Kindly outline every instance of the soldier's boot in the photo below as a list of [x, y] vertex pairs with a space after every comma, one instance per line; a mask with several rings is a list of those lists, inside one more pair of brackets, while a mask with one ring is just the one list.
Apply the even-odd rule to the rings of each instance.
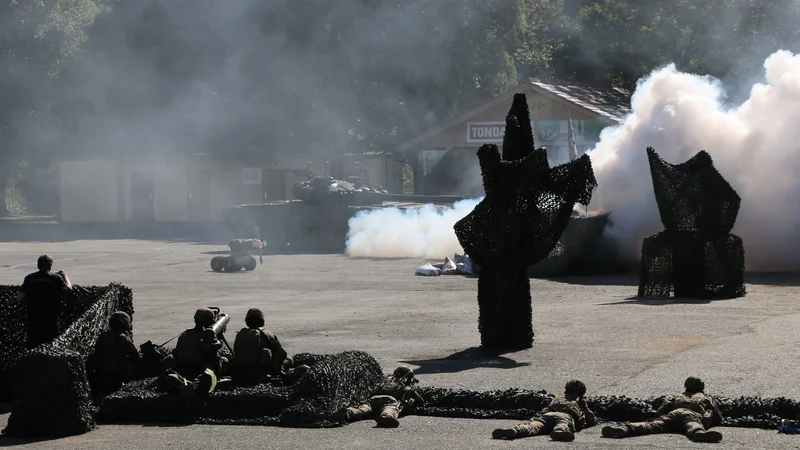
[[348, 421], [347, 407], [342, 407], [331, 415], [330, 418], [331, 421]]
[[574, 440], [576, 435], [567, 429], [558, 429], [560, 430], [555, 430], [550, 433], [551, 440], [565, 442], [570, 442]]
[[395, 428], [399, 426], [399, 420], [395, 417], [386, 415], [388, 416], [381, 415], [375, 419], [377, 426], [382, 427], [391, 428]]
[[722, 441], [722, 435], [720, 432], [713, 430], [708, 431], [704, 430], [699, 430], [689, 436], [689, 439], [694, 442], [714, 443]]
[[492, 433], [492, 439], [513, 439], [517, 437], [517, 429], [495, 429]]
[[621, 425], [619, 426], [606, 426], [602, 428], [601, 433], [603, 437], [610, 438], [621, 438], [626, 437], [629, 433], [629, 428], [625, 425]]

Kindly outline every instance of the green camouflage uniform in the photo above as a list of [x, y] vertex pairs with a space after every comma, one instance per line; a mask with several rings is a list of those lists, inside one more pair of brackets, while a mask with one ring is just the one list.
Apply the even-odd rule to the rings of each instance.
[[240, 330], [237, 334], [234, 344], [235, 364], [233, 370], [233, 377], [236, 382], [242, 384], [256, 384], [264, 380], [267, 375], [279, 376], [283, 367], [288, 365], [287, 354], [274, 334], [262, 327], [256, 328], [247, 327]]
[[[96, 341], [94, 349], [87, 361], [87, 373], [92, 389], [93, 399], [96, 405], [107, 395], [119, 389], [123, 383], [130, 379], [135, 364], [141, 360], [141, 355], [130, 337], [130, 318], [127, 314], [116, 312], [112, 317], [110, 328], [101, 334]], [[117, 323], [112, 319], [118, 319]]]
[[172, 368], [181, 375], [192, 380], [201, 374], [207, 369], [211, 369], [218, 377], [223, 375], [228, 364], [227, 358], [220, 356], [219, 351], [223, 345], [216, 338], [212, 329], [200, 326], [185, 331], [179, 336], [176, 346], [168, 359], [173, 359], [172, 364], [168, 364], [165, 368]]
[[535, 418], [528, 422], [520, 424], [514, 427], [515, 437], [527, 437], [546, 434], [553, 436], [562, 433], [573, 434], [585, 428], [596, 425], [596, 418], [583, 399], [568, 399], [565, 394], [560, 394], [553, 399], [549, 406], [543, 409], [541, 417]]
[[414, 387], [392, 376], [388, 376], [365, 403], [356, 408], [347, 408], [345, 415], [347, 421], [351, 422], [370, 419], [375, 419], [379, 426], [398, 426], [398, 419], [403, 412], [407, 411], [417, 403], [425, 402]]
[[699, 431], [704, 431], [720, 423], [722, 417], [715, 399], [703, 393], [683, 393], [674, 400], [665, 402], [656, 413], [660, 417], [652, 421], [626, 424], [628, 431], [626, 436], [638, 436], [662, 433], [681, 433], [690, 438]]

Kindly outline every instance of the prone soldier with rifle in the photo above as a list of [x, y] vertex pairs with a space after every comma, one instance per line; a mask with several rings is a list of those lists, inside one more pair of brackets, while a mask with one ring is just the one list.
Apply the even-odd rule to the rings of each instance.
[[352, 422], [369, 419], [374, 419], [378, 427], [399, 427], [398, 418], [417, 405], [425, 405], [424, 400], [416, 389], [417, 380], [409, 367], [399, 366], [394, 370], [393, 374], [385, 378], [381, 384], [375, 389], [369, 399], [357, 408], [345, 407], [333, 414], [332, 420], [344, 420], [348, 422]]

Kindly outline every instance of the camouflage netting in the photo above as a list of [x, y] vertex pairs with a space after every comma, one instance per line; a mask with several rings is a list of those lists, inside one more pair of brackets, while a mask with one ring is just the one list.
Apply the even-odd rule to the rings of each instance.
[[74, 286], [71, 293], [67, 296], [60, 320], [62, 332], [53, 342], [39, 346], [30, 351], [25, 349], [26, 331], [26, 311], [24, 305], [17, 305], [13, 300], [19, 290], [19, 286], [0, 286], [0, 307], [4, 311], [0, 323], [0, 358], [4, 379], [11, 388], [12, 406], [8, 424], [3, 433], [12, 436], [21, 437], [74, 435], [88, 431], [94, 427], [93, 410], [88, 382], [86, 377], [85, 362], [92, 351], [97, 338], [107, 326], [109, 316], [115, 311], [122, 310], [133, 316], [132, 293], [128, 287], [113, 283], [107, 286]]
[[315, 355], [304, 353], [293, 356], [296, 364], [306, 364], [311, 368], [298, 382], [290, 386], [267, 383], [251, 387], [217, 391], [205, 397], [197, 397], [189, 402], [179, 399], [176, 395], [159, 391], [154, 378], [129, 383], [104, 399], [97, 416], [98, 423], [132, 422], [137, 423], [192, 423], [225, 424], [272, 425], [299, 427], [323, 427], [338, 426], [343, 424], [328, 421], [327, 417], [342, 407], [355, 405], [367, 398], [383, 376], [380, 366], [371, 355], [360, 351], [349, 351], [334, 355]]
[[703, 150], [684, 163], [676, 165], [668, 164], [651, 148], [647, 148], [656, 199], [665, 230], [644, 240], [642, 247], [641, 276], [638, 297], [668, 298], [672, 292], [677, 297], [688, 297], [708, 299], [741, 297], [745, 295], [744, 276], [744, 252], [742, 240], [731, 233], [740, 207], [740, 197], [716, 169], [709, 154]]
[[470, 214], [455, 224], [455, 232], [464, 250], [481, 268], [478, 284], [479, 324], [482, 346], [493, 349], [506, 350], [530, 348], [533, 342], [532, 311], [528, 267], [545, 258], [554, 248], [566, 227], [576, 203], [588, 204], [597, 185], [589, 157], [585, 155], [572, 162], [551, 168], [548, 163], [546, 149], [535, 149], [525, 94], [515, 94], [512, 106], [506, 120], [502, 157], [496, 145], [487, 143], [479, 148], [478, 153], [486, 196]]
[[[412, 414], [428, 416], [464, 418], [528, 420], [540, 414], [542, 408], [546, 407], [554, 396], [544, 391], [533, 391], [516, 389], [482, 392], [422, 387], [419, 391], [428, 403], [425, 407], [416, 408]], [[786, 420], [786, 425], [795, 427], [800, 426], [800, 402], [784, 398], [773, 398], [741, 397], [735, 399], [715, 397], [718, 401], [724, 418], [722, 426], [764, 428], [773, 428], [781, 424], [781, 420]], [[587, 403], [601, 421], [613, 421], [618, 422], [651, 420], [655, 418], [655, 412], [667, 397], [662, 396], [637, 399], [624, 396], [586, 396]]]

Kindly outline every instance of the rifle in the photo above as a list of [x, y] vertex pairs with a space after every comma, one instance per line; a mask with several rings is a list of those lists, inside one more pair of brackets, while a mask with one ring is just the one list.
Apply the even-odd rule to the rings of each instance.
[[223, 342], [230, 352], [231, 354], [235, 356], [233, 350], [227, 341], [224, 335], [227, 328], [227, 325], [230, 321], [230, 317], [225, 312], [221, 311], [219, 307], [209, 307], [214, 313], [215, 317], [215, 321], [211, 328], [216, 336]]

